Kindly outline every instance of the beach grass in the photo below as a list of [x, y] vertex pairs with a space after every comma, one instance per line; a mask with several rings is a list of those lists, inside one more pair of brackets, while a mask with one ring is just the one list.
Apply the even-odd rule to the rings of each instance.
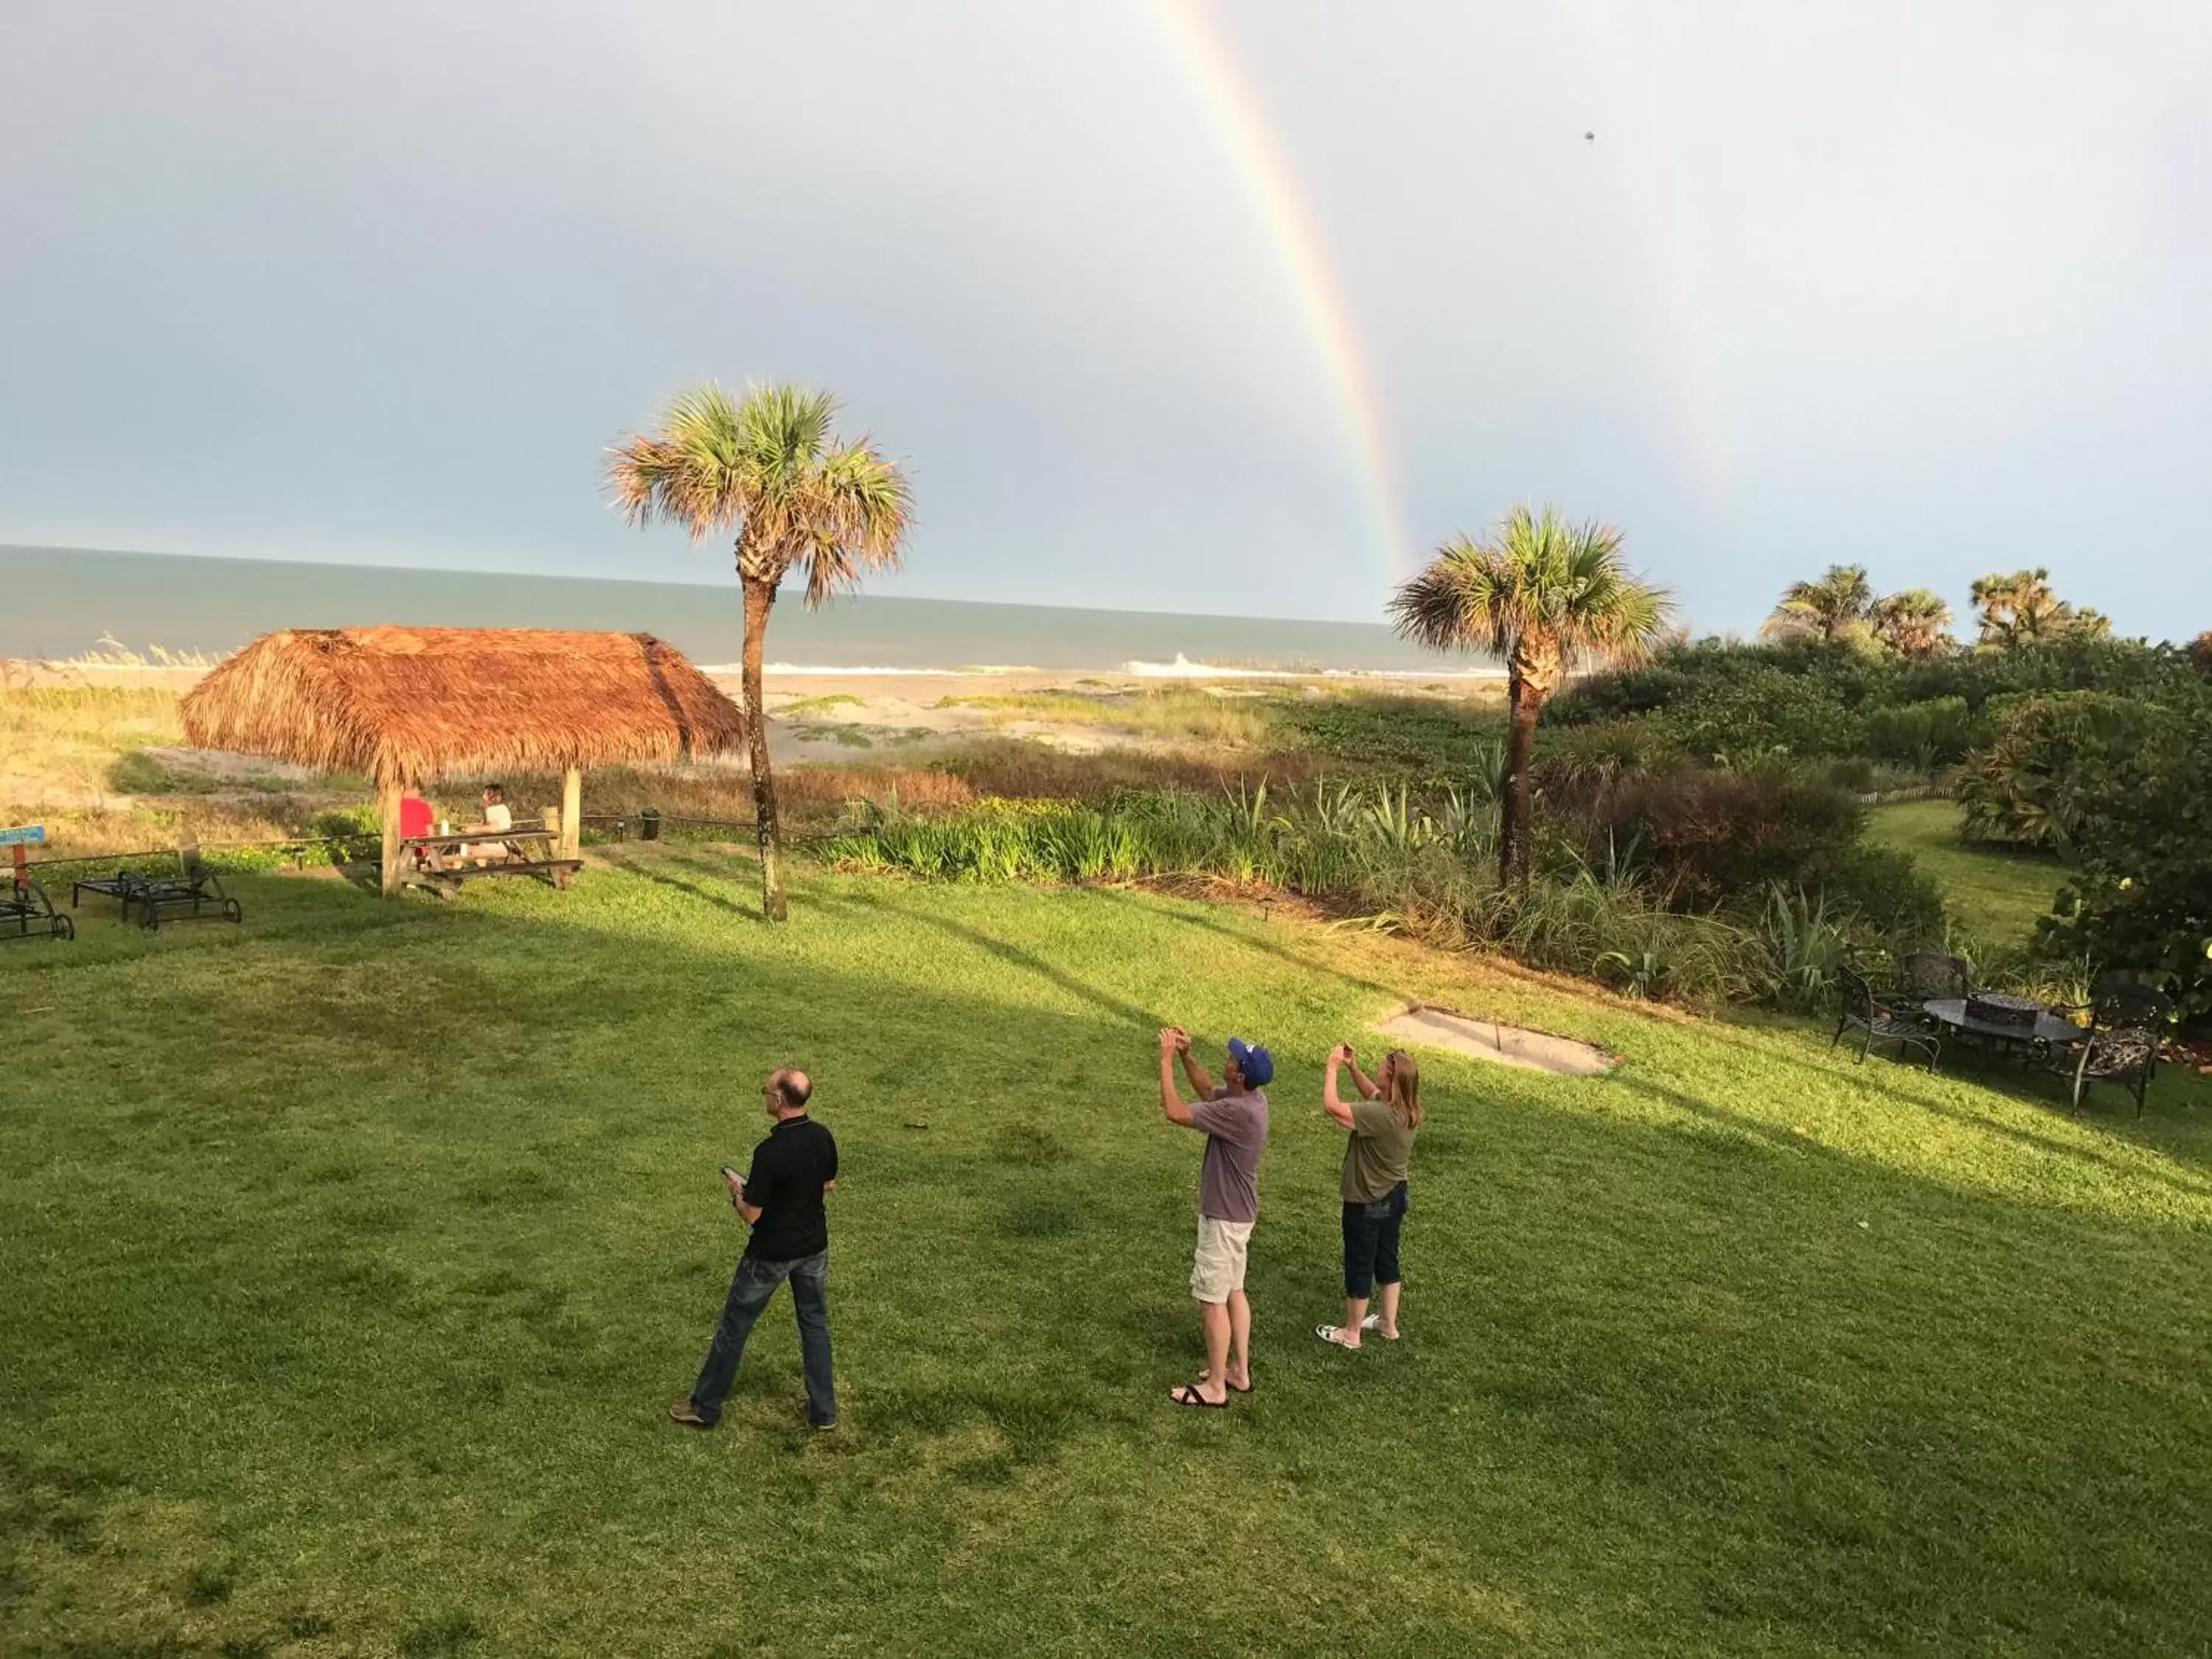
[[793, 698], [778, 704], [769, 712], [777, 718], [800, 719], [830, 714], [840, 708], [848, 707], [859, 708], [866, 706], [866, 699], [850, 693], [833, 693], [821, 696]]
[[971, 695], [943, 699], [940, 706], [975, 708], [989, 711], [994, 726], [1035, 722], [1106, 727], [1133, 735], [1186, 739], [1248, 749], [1261, 744], [1274, 728], [1258, 692], [1224, 696], [1218, 688], [1176, 685], [1115, 691], [1048, 690]]
[[[753, 868], [734, 848], [616, 848], [567, 894], [517, 883], [389, 902], [327, 878], [240, 875], [246, 923], [141, 930], [88, 915], [76, 944], [13, 945], [1, 959], [15, 1041], [0, 1085], [0, 1652], [222, 1654], [2105, 1655], [2200, 1652], [2212, 1627], [2203, 1530], [2212, 1510], [2212, 1096], [2180, 1067], [2160, 1073], [2142, 1121], [2117, 1092], [2069, 1117], [2055, 1085], [1856, 1064], [1801, 1026], [1691, 1021], [1383, 938], [1133, 890], [1025, 890], [804, 873], [786, 929], [759, 925]], [[1403, 1342], [1347, 1355], [1310, 1334], [1338, 1311], [1337, 1133], [1316, 1109], [1322, 1054], [1413, 997], [1589, 1039], [1622, 1057], [1607, 1077], [1571, 1080], [1424, 1053], [1428, 1121], [1415, 1152]], [[842, 1148], [831, 1288], [844, 1418], [826, 1437], [801, 1425], [796, 1338], [781, 1298], [759, 1328], [722, 1428], [691, 1435], [661, 1416], [695, 1373], [740, 1241], [714, 1173], [759, 1135], [758, 1078], [778, 1061], [805, 1063]], [[1155, 1027], [1267, 1039], [1279, 1068], [1252, 1264], [1256, 1391], [1218, 1413], [1165, 1402], [1200, 1359], [1186, 1283], [1199, 1146], [1158, 1114]]]

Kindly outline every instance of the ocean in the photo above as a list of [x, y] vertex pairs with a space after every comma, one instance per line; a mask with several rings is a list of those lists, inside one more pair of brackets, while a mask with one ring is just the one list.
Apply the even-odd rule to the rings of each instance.
[[[653, 632], [705, 667], [737, 661], [742, 617], [737, 584], [692, 585], [0, 545], [0, 659], [63, 659], [90, 653], [104, 636], [130, 651], [224, 654], [271, 629], [390, 624], [538, 627]], [[1382, 624], [1217, 617], [856, 595], [810, 613], [789, 589], [775, 612], [767, 648], [771, 665], [908, 672], [992, 667], [1135, 672], [1169, 676], [1227, 670], [1382, 673], [1425, 678], [1492, 671], [1479, 662], [1441, 659], [1408, 646]]]

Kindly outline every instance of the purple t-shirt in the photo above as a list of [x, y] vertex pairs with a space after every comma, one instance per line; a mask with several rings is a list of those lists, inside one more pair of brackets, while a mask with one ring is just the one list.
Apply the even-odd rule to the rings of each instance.
[[1218, 1088], [1212, 1099], [1192, 1104], [1193, 1121], [1207, 1137], [1201, 1172], [1200, 1209], [1201, 1215], [1229, 1222], [1250, 1223], [1257, 1219], [1257, 1174], [1267, 1137], [1268, 1107], [1263, 1091], [1233, 1096], [1224, 1087]]

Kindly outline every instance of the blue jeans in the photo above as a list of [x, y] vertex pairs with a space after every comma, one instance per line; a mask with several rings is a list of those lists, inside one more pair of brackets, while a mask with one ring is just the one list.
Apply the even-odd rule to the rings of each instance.
[[1342, 1212], [1346, 1295], [1349, 1300], [1367, 1300], [1376, 1283], [1389, 1285], [1401, 1282], [1399, 1249], [1401, 1224], [1409, 1204], [1407, 1183], [1401, 1182], [1386, 1198], [1369, 1204], [1344, 1202]]
[[836, 1420], [831, 1346], [826, 1296], [829, 1255], [827, 1249], [814, 1255], [787, 1261], [766, 1261], [748, 1255], [740, 1259], [711, 1348], [691, 1395], [691, 1402], [708, 1422], [718, 1420], [736, 1376], [750, 1330], [780, 1284], [788, 1278], [799, 1333], [810, 1423], [824, 1426]]

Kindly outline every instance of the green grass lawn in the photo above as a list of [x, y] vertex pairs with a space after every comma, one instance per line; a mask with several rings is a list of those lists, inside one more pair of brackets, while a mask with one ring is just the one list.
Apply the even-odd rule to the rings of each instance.
[[1893, 804], [1874, 808], [1869, 817], [1868, 840], [1911, 852], [1941, 886], [1954, 915], [1983, 937], [2024, 943], [2033, 933], [2037, 920], [2049, 914], [2051, 902], [2063, 878], [2063, 867], [2053, 859], [1966, 845], [1960, 839], [1960, 808], [1951, 801], [1940, 799]]
[[[816, 874], [798, 883], [787, 929], [758, 925], [749, 865], [712, 849], [624, 848], [569, 893], [482, 883], [454, 904], [382, 901], [325, 879], [240, 878], [247, 924], [138, 930], [88, 918], [76, 944], [10, 945], [0, 976], [14, 1011], [0, 1120], [0, 1652], [108, 1654], [2083, 1655], [2203, 1653], [2212, 1632], [2212, 1097], [2169, 1067], [2141, 1122], [2118, 1091], [2069, 1119], [2054, 1083], [2011, 1091], [1830, 1053], [1823, 1033], [1660, 1018], [1375, 937], [1131, 891], [937, 888]], [[1325, 1048], [1416, 995], [1589, 1037], [1626, 1057], [1610, 1077], [1573, 1081], [1425, 1055], [1430, 1121], [1416, 1150], [1402, 1345], [1348, 1356], [1310, 1335], [1339, 1310], [1335, 1132], [1316, 1107]], [[721, 1430], [698, 1437], [665, 1421], [701, 1358], [740, 1239], [714, 1172], [757, 1138], [760, 1076], [778, 1060], [805, 1063], [842, 1148], [831, 1288], [845, 1420], [834, 1436], [806, 1434], [788, 1302], [763, 1319]], [[1157, 1113], [1154, 1028], [1270, 1039], [1279, 1066], [1253, 1265], [1256, 1393], [1216, 1413], [1164, 1403], [1200, 1358], [1186, 1287], [1199, 1145]]]

